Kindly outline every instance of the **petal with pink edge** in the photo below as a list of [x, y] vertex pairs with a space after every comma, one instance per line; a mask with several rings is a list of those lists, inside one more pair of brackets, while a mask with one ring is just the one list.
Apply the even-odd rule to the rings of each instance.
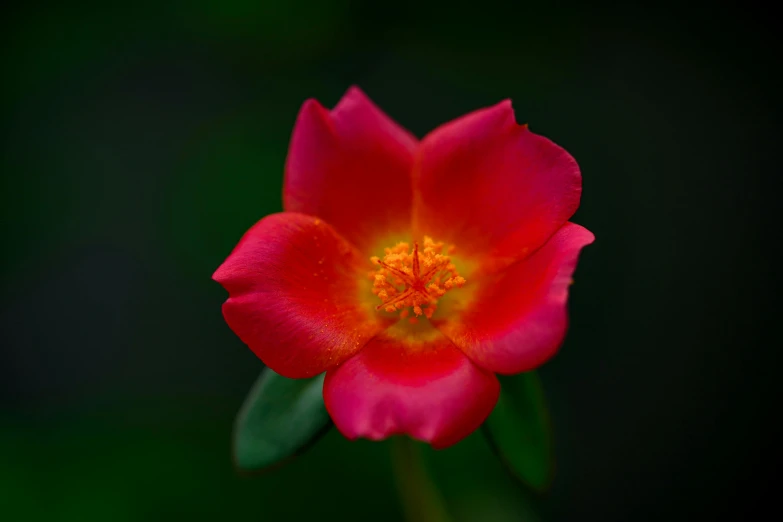
[[309, 100], [302, 106], [292, 135], [286, 166], [284, 189], [284, 206], [286, 210], [318, 216], [330, 223], [339, 233], [361, 248], [372, 241], [379, 232], [409, 229], [412, 197], [411, 172], [418, 140], [390, 119], [358, 88], [352, 86], [331, 112], [314, 100]]
[[326, 407], [339, 431], [351, 440], [360, 437], [378, 440], [394, 435], [404, 434], [429, 443], [436, 448], [444, 448], [458, 442], [479, 427], [492, 411], [499, 396], [499, 384], [496, 376], [477, 367], [449, 341], [436, 332], [436, 337], [431, 340], [411, 342], [384, 334], [370, 341], [362, 351], [336, 368], [327, 372], [324, 388], [324, 398]]
[[285, 377], [302, 378], [314, 376], [341, 362], [361, 349], [369, 339], [386, 327], [360, 298], [359, 286], [366, 263], [349, 242], [336, 233], [332, 227], [318, 218], [295, 213], [280, 213], [265, 217], [247, 232], [225, 262], [219, 267], [213, 276], [230, 294], [223, 306], [224, 317], [231, 328], [268, 367]]
[[581, 176], [577, 163], [566, 151], [546, 138], [533, 133], [526, 126], [516, 124], [511, 102], [507, 100], [491, 107], [476, 111], [437, 128], [423, 139], [414, 175], [414, 227], [417, 234], [426, 234], [457, 245], [461, 251], [482, 255], [498, 269], [508, 265], [538, 248], [573, 215], [579, 205], [581, 193]]
[[580, 250], [594, 240], [593, 233], [578, 225], [568, 222], [540, 249], [525, 259], [478, 283], [477, 292], [464, 309], [436, 323], [439, 329], [479, 366], [499, 374], [514, 374], [531, 370], [541, 365], [555, 354], [563, 341], [567, 325], [567, 301], [569, 288]]

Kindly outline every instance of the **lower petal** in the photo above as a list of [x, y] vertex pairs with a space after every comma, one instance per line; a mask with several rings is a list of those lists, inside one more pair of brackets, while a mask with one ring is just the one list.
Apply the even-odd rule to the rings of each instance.
[[228, 258], [212, 276], [228, 290], [229, 298], [223, 305], [224, 317], [231, 328], [256, 354], [266, 365], [285, 377], [304, 378], [316, 375], [341, 362], [362, 348], [367, 341], [387, 326], [360, 297], [360, 282], [366, 278], [367, 263], [346, 240], [320, 219], [301, 214], [287, 212], [266, 216], [248, 231]]
[[339, 430], [350, 439], [361, 437], [377, 440], [400, 434], [406, 434], [416, 439], [430, 443], [434, 448], [444, 448], [458, 442], [479, 427], [492, 411], [499, 396], [499, 384], [496, 376], [475, 366], [466, 356], [441, 334], [434, 331], [426, 340], [412, 340], [385, 333], [370, 341], [363, 350], [341, 365], [327, 372], [324, 388], [324, 398], [326, 407]]
[[567, 324], [567, 306], [568, 291], [581, 249], [594, 241], [593, 233], [578, 225], [567, 222], [538, 250], [524, 260], [513, 265], [488, 280], [482, 281], [476, 293], [464, 309], [437, 323], [438, 328], [477, 364], [486, 369], [501, 374], [515, 374], [531, 370], [541, 365], [557, 352], [565, 335]]

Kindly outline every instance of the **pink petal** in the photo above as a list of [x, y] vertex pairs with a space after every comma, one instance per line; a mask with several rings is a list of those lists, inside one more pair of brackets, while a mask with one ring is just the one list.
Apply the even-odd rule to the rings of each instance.
[[370, 341], [362, 351], [341, 365], [327, 372], [324, 388], [325, 404], [338, 429], [347, 437], [353, 439], [360, 437], [378, 440], [397, 434], [406, 434], [439, 448], [450, 446], [467, 436], [480, 426], [493, 409], [499, 394], [499, 383], [494, 375], [477, 367], [461, 352], [445, 338], [436, 332], [433, 340], [412, 342], [383, 334]]
[[356, 87], [351, 87], [333, 110], [329, 111], [313, 99], [305, 102], [299, 114], [291, 141], [287, 160], [284, 190], [284, 206], [286, 210], [318, 216], [330, 223], [342, 235], [359, 247], [363, 247], [387, 231], [409, 230], [412, 199], [411, 174], [414, 156], [418, 143], [417, 139], [395, 123], [377, 107]]
[[477, 294], [461, 313], [454, 313], [437, 324], [438, 328], [478, 365], [488, 370], [502, 374], [514, 374], [535, 369], [556, 353], [565, 335], [567, 324], [567, 306], [568, 291], [580, 250], [594, 240], [593, 234], [579, 225], [567, 223], [539, 250], [526, 259], [515, 264], [479, 284]]
[[417, 235], [425, 235], [456, 244], [461, 251], [491, 259], [497, 268], [507, 265], [539, 247], [572, 216], [578, 207], [581, 193], [581, 175], [575, 160], [563, 149], [546, 138], [530, 132], [526, 126], [517, 125], [510, 101], [504, 101], [492, 107], [476, 111], [444, 125], [433, 131], [422, 141], [415, 184], [414, 225]]
[[367, 263], [351, 244], [320, 219], [296, 213], [281, 213], [267, 216], [252, 227], [212, 277], [229, 291], [229, 298], [223, 305], [224, 317], [231, 328], [256, 354], [262, 361], [276, 372], [286, 377], [301, 378], [314, 376], [341, 362], [361, 349], [369, 339], [386, 327], [372, 307], [360, 299], [360, 282], [365, 279]]

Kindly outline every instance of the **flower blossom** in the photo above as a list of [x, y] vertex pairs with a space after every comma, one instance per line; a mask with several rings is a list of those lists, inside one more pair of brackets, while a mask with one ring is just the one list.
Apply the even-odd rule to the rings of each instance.
[[326, 372], [323, 391], [325, 405], [338, 430], [349, 438], [381, 439], [403, 433], [441, 449], [460, 441], [481, 425], [493, 409], [501, 390], [496, 375], [531, 371], [552, 357], [562, 343], [567, 325], [567, 297], [580, 250], [595, 239], [591, 231], [569, 221], [581, 202], [581, 175], [577, 163], [564, 149], [516, 122], [510, 100], [476, 111], [440, 126], [420, 141], [389, 118], [355, 86], [329, 111], [313, 99], [304, 103], [296, 121], [285, 166], [283, 212], [266, 216], [249, 229], [213, 277], [230, 293], [222, 311], [229, 326], [269, 368], [288, 378], [307, 378]]

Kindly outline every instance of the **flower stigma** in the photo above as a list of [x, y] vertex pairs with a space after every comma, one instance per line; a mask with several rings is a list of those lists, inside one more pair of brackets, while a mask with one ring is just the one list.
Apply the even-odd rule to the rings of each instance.
[[[423, 242], [423, 249], [419, 250], [419, 244], [415, 241], [412, 253], [408, 243], [401, 242], [390, 248], [385, 248], [385, 254], [382, 259], [376, 256], [370, 258], [371, 262], [379, 268], [369, 274], [373, 282], [372, 292], [383, 302], [375, 308], [391, 313], [400, 311], [400, 319], [408, 318], [411, 323], [416, 323], [422, 314], [429, 319], [435, 312], [438, 299], [454, 288], [461, 288], [467, 282], [458, 272], [450, 257], [456, 250], [454, 245], [450, 245], [443, 255], [444, 245], [425, 235]], [[410, 317], [411, 311], [414, 316]]]

